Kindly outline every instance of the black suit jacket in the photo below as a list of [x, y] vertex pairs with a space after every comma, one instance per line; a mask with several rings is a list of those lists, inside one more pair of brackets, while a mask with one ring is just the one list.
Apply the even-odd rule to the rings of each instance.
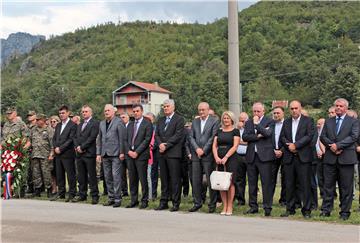
[[[297, 152], [301, 162], [307, 163], [311, 163], [313, 160], [313, 142], [315, 130], [313, 119], [307, 116], [301, 115], [296, 134], [295, 139], [295, 144]], [[282, 129], [280, 137], [281, 141], [283, 145], [283, 151], [284, 153], [283, 158], [283, 162], [286, 164], [291, 163], [295, 153], [290, 152], [288, 148], [287, 143], [293, 143], [292, 138], [292, 117], [285, 119]]]
[[[357, 146], [360, 146], [360, 119], [358, 120], [359, 124], [359, 134], [357, 142]], [[357, 153], [358, 157], [358, 161], [360, 164], [360, 152]]]
[[77, 152], [77, 156], [88, 157], [95, 157], [96, 155], [96, 139], [99, 132], [99, 121], [98, 121], [93, 118], [91, 118], [88, 122], [83, 131], [82, 132], [82, 127], [84, 122], [81, 122], [77, 127], [76, 135], [74, 140], [74, 144], [75, 148], [79, 145], [83, 153], [80, 154], [78, 153]]
[[[357, 164], [356, 143], [359, 138], [359, 121], [354, 118], [350, 117], [346, 115], [343, 121], [338, 134], [336, 136], [336, 117], [328, 118], [325, 122], [324, 127], [321, 134], [321, 140], [325, 146], [326, 150], [323, 163], [330, 164], [335, 164], [338, 158], [339, 164]], [[339, 155], [337, 155], [331, 151], [329, 145], [333, 143], [336, 143], [338, 149], [343, 150], [343, 152]]]
[[[274, 124], [273, 126], [274, 121], [269, 118], [264, 116], [261, 121], [258, 125], [254, 125], [253, 119], [248, 119], [245, 124], [244, 132], [242, 137], [243, 141], [248, 142], [248, 145], [245, 158], [248, 163], [253, 163], [255, 156], [255, 144], [257, 149], [257, 154], [260, 160], [264, 162], [271, 161], [275, 160], [274, 147], [272, 139], [273, 135], [273, 130]], [[260, 133], [263, 137], [257, 137]], [[255, 133], [255, 129], [258, 131]]]
[[162, 143], [166, 143], [166, 149], [164, 153], [160, 153], [160, 156], [165, 156], [171, 158], [182, 158], [182, 148], [184, 136], [184, 126], [185, 122], [183, 117], [175, 113], [174, 114], [169, 123], [165, 131], [165, 125], [166, 117], [161, 117], [157, 123], [157, 127], [155, 135], [155, 139], [158, 145]]
[[205, 152], [201, 159], [204, 161], [213, 161], [212, 146], [213, 141], [216, 134], [219, 128], [220, 124], [218, 120], [214, 117], [209, 115], [208, 119], [206, 122], [202, 134], [201, 131], [201, 122], [200, 118], [195, 119], [192, 123], [192, 127], [189, 136], [190, 149], [193, 161], [198, 161], [199, 159], [196, 152], [196, 149], [200, 148]]
[[150, 121], [149, 121], [145, 118], [143, 118], [143, 119], [139, 126], [134, 142], [134, 149], [132, 149], [132, 141], [134, 130], [135, 121], [130, 122], [126, 129], [127, 131], [127, 135], [124, 143], [125, 145], [125, 155], [128, 159], [129, 158], [128, 153], [130, 151], [135, 151], [138, 155], [137, 159], [140, 160], [148, 160], [150, 155], [149, 148], [150, 150], [149, 144], [150, 146], [151, 138], [152, 140], [153, 127]]
[[75, 158], [74, 142], [77, 126], [75, 123], [70, 120], [69, 121], [61, 134], [60, 134], [62, 123], [58, 123], [56, 127], [55, 126], [55, 131], [53, 139], [53, 146], [54, 148], [59, 147], [60, 149], [60, 154], [56, 154], [56, 157], [63, 158]]

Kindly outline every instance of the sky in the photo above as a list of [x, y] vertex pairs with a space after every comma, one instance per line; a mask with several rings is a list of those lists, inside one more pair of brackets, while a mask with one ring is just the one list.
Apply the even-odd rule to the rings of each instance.
[[[117, 23], [122, 22], [130, 22], [138, 20], [169, 21], [180, 23], [192, 23], [196, 21], [200, 23], [212, 22], [217, 19], [227, 16], [227, 0], [166, 0], [159, 1], [151, 0], [134, 1], [105, 0], [101, 1], [97, 0], [79, 0], [75, 1], [65, 0], [1, 0], [1, 38], [7, 38], [9, 34], [19, 32], [25, 32], [35, 35], [39, 34], [48, 37], [51, 35], [60, 35], [67, 32], [72, 32], [79, 28], [89, 27], [98, 24], [109, 22]], [[258, 0], [238, 0], [239, 11], [255, 3]]]

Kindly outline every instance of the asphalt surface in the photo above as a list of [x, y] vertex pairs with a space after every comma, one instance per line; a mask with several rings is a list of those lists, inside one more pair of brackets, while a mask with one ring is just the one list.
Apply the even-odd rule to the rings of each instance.
[[220, 216], [216, 214], [195, 213], [160, 211], [105, 207], [101, 205], [95, 205], [33, 200], [13, 200], [1, 200], [2, 217], [1, 234], [1, 242], [360, 242], [360, 226], [298, 221], [272, 218], [257, 218]]

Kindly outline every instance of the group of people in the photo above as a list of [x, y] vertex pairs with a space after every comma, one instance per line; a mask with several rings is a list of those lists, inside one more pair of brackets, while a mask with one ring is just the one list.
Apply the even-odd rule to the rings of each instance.
[[[301, 102], [295, 100], [290, 102], [289, 109], [290, 117], [285, 118], [285, 109], [279, 106], [272, 109], [272, 118], [265, 116], [265, 106], [259, 102], [253, 103], [251, 119], [247, 113], [242, 112], [237, 119], [231, 111], [224, 111], [220, 118], [212, 113], [208, 103], [202, 101], [198, 106], [198, 116], [189, 124], [185, 124], [185, 119], [175, 112], [175, 102], [171, 98], [163, 102], [163, 116], [156, 121], [153, 113], [144, 114], [143, 105], [135, 104], [132, 108], [133, 120], [129, 121], [129, 116], [125, 113], [116, 116], [116, 109], [111, 103], [104, 106], [104, 120], [98, 122], [93, 116], [91, 107], [84, 105], [81, 110], [82, 120], [76, 118], [77, 123], [69, 118], [70, 112], [67, 106], [59, 107], [59, 117], [47, 119], [45, 115], [29, 113], [27, 117], [35, 116], [35, 122], [30, 129], [17, 117], [16, 110], [10, 109], [6, 112], [8, 120], [3, 129], [3, 139], [15, 134], [28, 137], [27, 147], [31, 147], [31, 177], [29, 183], [34, 191], [34, 196], [40, 196], [42, 189], [47, 189], [48, 195], [53, 201], [63, 197], [67, 203], [87, 200], [89, 186], [92, 204], [97, 204], [99, 200], [97, 165], [101, 164], [101, 168], [108, 199], [103, 206], [121, 207], [122, 196], [127, 196], [127, 177], [129, 181], [130, 195], [130, 203], [127, 208], [139, 207], [141, 209], [147, 208], [149, 199], [157, 196], [158, 167], [160, 168], [161, 190], [160, 204], [154, 210], [164, 210], [169, 208], [169, 200], [172, 204], [170, 211], [178, 211], [180, 207], [182, 188], [189, 180], [192, 188], [193, 206], [188, 212], [198, 211], [204, 204], [208, 193], [208, 212], [214, 214], [218, 200], [222, 200], [223, 208], [220, 215], [232, 215], [235, 198], [240, 205], [245, 205], [245, 187], [248, 182], [249, 200], [249, 208], [246, 214], [255, 214], [259, 212], [258, 198], [258, 181], [260, 177], [262, 191], [262, 206], [266, 217], [271, 215], [273, 201], [279, 170], [281, 175], [281, 190], [279, 203], [286, 207], [282, 217], [295, 214], [295, 210], [300, 207], [304, 218], [311, 218], [311, 211], [318, 208], [318, 186], [322, 197], [321, 217], [329, 217], [333, 207], [337, 184], [339, 188], [340, 210], [340, 217], [345, 220], [350, 216], [354, 190], [354, 169], [360, 158], [360, 147], [359, 122], [354, 111], [348, 109], [349, 105], [347, 100], [339, 98], [329, 110], [329, 118], [325, 119], [321, 118], [315, 123], [302, 108]], [[215, 191], [211, 189], [210, 175], [215, 170], [223, 170], [232, 173], [231, 185], [227, 191]], [[66, 199], [65, 175], [68, 182], [68, 195]], [[141, 198], [139, 199], [139, 183], [141, 187]]]

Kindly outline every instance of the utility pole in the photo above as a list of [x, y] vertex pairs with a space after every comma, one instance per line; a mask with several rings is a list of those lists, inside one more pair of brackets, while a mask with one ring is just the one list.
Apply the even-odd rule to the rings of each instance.
[[238, 7], [237, 0], [228, 0], [228, 74], [229, 80], [228, 78], [229, 96], [229, 110], [233, 112], [237, 119], [242, 109], [242, 105], [240, 99], [240, 85], [239, 62], [239, 55], [238, 20]]

